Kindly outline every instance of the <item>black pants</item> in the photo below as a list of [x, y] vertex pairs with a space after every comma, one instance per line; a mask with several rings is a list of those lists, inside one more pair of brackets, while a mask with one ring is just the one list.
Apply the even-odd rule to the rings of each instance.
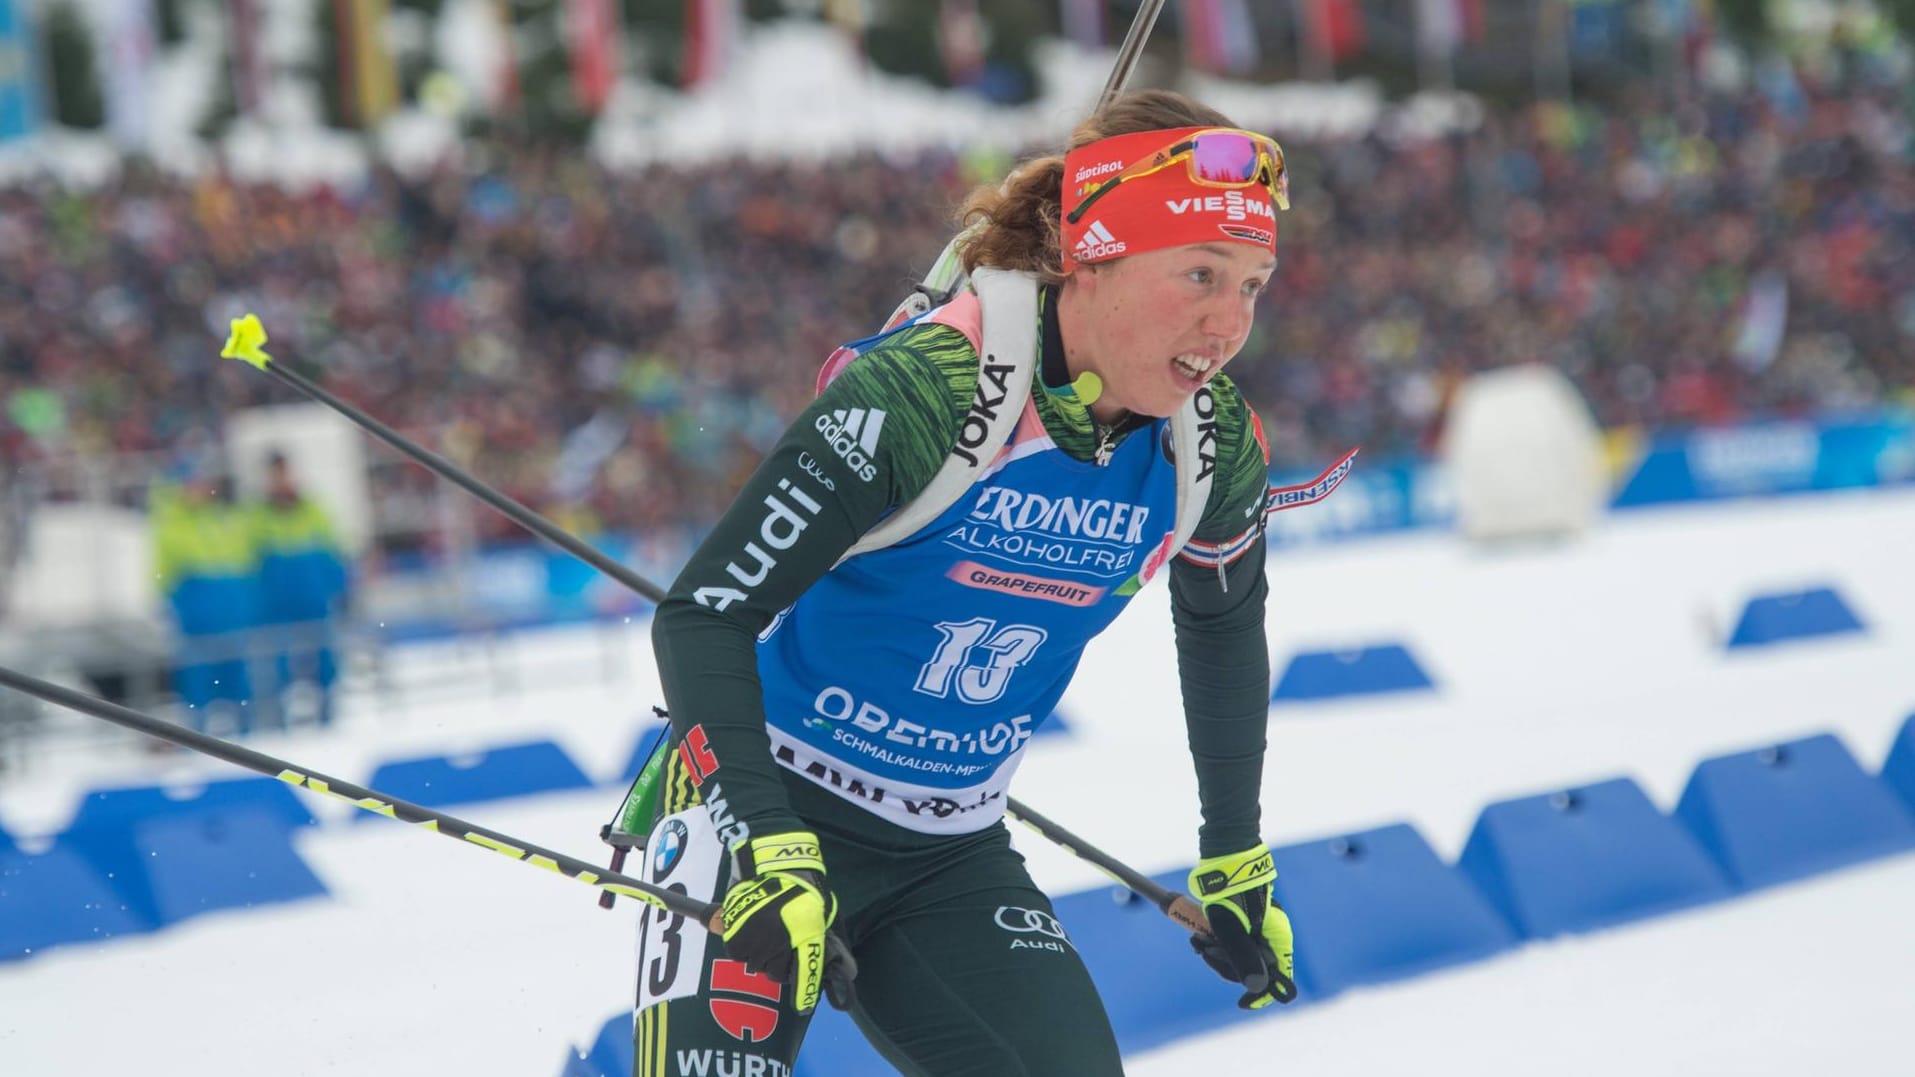
[[[1002, 822], [972, 834], [934, 837], [905, 830], [788, 774], [794, 808], [819, 837], [829, 882], [841, 905], [834, 929], [849, 945], [859, 965], [853, 1019], [882, 1055], [908, 1077], [1108, 1077], [1123, 1071], [1107, 1014], [1080, 957], [1053, 915], [1051, 902], [1032, 882]], [[672, 915], [647, 907], [643, 926], [634, 1077], [721, 1072], [746, 1077], [787, 1077], [809, 1021], [789, 1009], [789, 987], [748, 973], [725, 957], [721, 938], [707, 934], [696, 981], [674, 962], [695, 958], [686, 942], [702, 932]], [[671, 853], [675, 864], [698, 862], [703, 869], [669, 881], [704, 900], [718, 900], [729, 881], [729, 861], [713, 848], [698, 855]], [[665, 814], [682, 811], [696, 795], [677, 773], [664, 782]], [[645, 1005], [671, 981], [696, 992]], [[654, 837], [647, 858], [649, 871], [675, 838]], [[706, 828], [697, 840], [717, 844]]]

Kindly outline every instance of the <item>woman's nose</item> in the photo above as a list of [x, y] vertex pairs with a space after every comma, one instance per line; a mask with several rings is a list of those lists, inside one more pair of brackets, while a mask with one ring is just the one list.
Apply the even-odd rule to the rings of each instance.
[[1247, 302], [1223, 301], [1205, 313], [1202, 328], [1206, 335], [1225, 342], [1235, 342], [1247, 335], [1254, 312], [1252, 305]]

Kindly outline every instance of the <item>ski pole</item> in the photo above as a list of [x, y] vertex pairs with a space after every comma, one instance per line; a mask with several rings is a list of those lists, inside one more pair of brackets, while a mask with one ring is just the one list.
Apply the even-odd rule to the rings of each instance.
[[[979, 222], [951, 239], [913, 291], [886, 321], [885, 328], [889, 329], [950, 300], [968, 279], [960, 249], [984, 222]], [[1143, 0], [1134, 16], [1096, 106], [1097, 112], [1110, 105], [1124, 90], [1164, 4], [1164, 0]]]
[[1121, 45], [1111, 73], [1099, 99], [1098, 110], [1108, 106], [1124, 89], [1160, 14], [1165, 0], [1143, 0]]
[[417, 444], [389, 426], [303, 376], [282, 366], [262, 349], [268, 338], [257, 316], [250, 313], [231, 321], [231, 333], [220, 357], [239, 359], [280, 380], [303, 394], [330, 407], [385, 443], [466, 491], [536, 535], [595, 568], [655, 604], [663, 600], [667, 592], [542, 517], [529, 508], [469, 474], [451, 461]]
[[[240, 360], [276, 376], [291, 387], [332, 408], [430, 470], [474, 494], [534, 534], [550, 542], [655, 603], [663, 599], [665, 591], [523, 505], [499, 493], [452, 462], [413, 443], [408, 438], [294, 372], [284, 369], [263, 348], [267, 337], [256, 315], [248, 314], [232, 321], [232, 333], [220, 356]], [[1208, 935], [1204, 919], [1193, 902], [1170, 893], [1152, 880], [1069, 833], [1012, 798], [1007, 798], [1008, 812], [1047, 839], [1096, 866], [1161, 909], [1179, 923]]]
[[1054, 822], [1010, 798], [1007, 813], [1073, 855], [1094, 865], [1135, 894], [1148, 900], [1167, 916], [1193, 932], [1203, 935], [1211, 934], [1203, 909], [1191, 898], [1168, 889], [1149, 877], [1105, 854]]
[[645, 901], [703, 924], [722, 935], [724, 925], [720, 907], [624, 875], [421, 806], [352, 783], [304, 769], [272, 756], [144, 715], [140, 712], [0, 666], [0, 684], [25, 694], [165, 740], [221, 760], [351, 804], [362, 809], [475, 845], [614, 893]]

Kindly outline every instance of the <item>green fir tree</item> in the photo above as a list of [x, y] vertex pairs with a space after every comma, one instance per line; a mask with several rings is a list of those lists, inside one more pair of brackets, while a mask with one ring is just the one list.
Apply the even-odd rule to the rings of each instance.
[[55, 0], [46, 10], [44, 27], [46, 56], [49, 63], [53, 117], [57, 123], [73, 128], [96, 129], [104, 126], [104, 106], [93, 32], [75, 3], [70, 0]]
[[156, 0], [155, 9], [156, 35], [159, 43], [164, 46], [173, 46], [182, 43], [186, 37], [186, 20], [185, 7], [188, 0]]
[[337, 129], [349, 129], [356, 126], [345, 101], [340, 69], [341, 51], [337, 5], [342, 0], [314, 0], [310, 10], [314, 43], [311, 56], [309, 73], [319, 93], [323, 117], [328, 126]]
[[521, 93], [519, 123], [527, 135], [538, 141], [582, 142], [593, 121], [577, 98], [572, 81], [570, 58], [563, 35], [563, 0], [515, 0], [511, 5]]
[[682, 83], [685, 40], [687, 29], [685, 0], [622, 0], [621, 7], [627, 42], [632, 48], [633, 61], [631, 69], [660, 84], [676, 87]]

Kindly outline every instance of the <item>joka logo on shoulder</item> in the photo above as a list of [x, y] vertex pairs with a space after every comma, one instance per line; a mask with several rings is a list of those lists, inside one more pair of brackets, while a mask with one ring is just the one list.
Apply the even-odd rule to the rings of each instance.
[[1073, 249], [1073, 258], [1079, 261], [1088, 261], [1125, 253], [1127, 246], [1125, 242], [1117, 240], [1100, 219], [1095, 219], [1087, 228], [1086, 233]]
[[877, 447], [886, 413], [879, 409], [852, 408], [836, 410], [829, 415], [819, 415], [813, 426], [824, 435], [833, 452], [846, 461], [861, 480], [868, 483], [875, 477], [875, 465], [870, 461]]

